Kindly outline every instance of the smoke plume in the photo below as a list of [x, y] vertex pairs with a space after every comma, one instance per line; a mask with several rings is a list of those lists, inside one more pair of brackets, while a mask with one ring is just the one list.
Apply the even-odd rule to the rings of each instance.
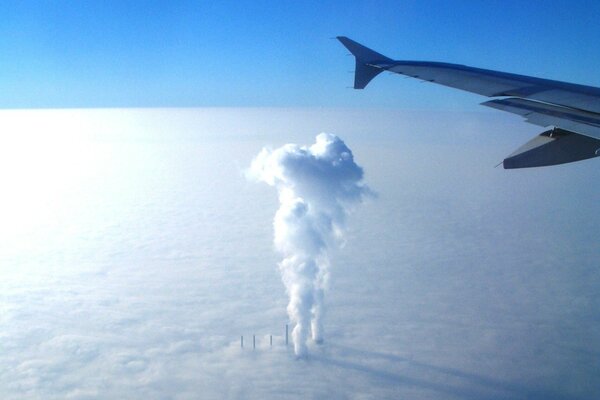
[[274, 150], [264, 148], [252, 162], [249, 176], [275, 187], [278, 191], [280, 206], [274, 217], [274, 240], [276, 248], [284, 256], [279, 266], [289, 299], [287, 310], [290, 319], [294, 325], [292, 335], [296, 356], [306, 355], [309, 334], [317, 344], [323, 341], [324, 292], [327, 286], [329, 266], [328, 249], [338, 244], [342, 238], [345, 219], [350, 206], [360, 202], [369, 189], [362, 183], [363, 169], [354, 162], [352, 153], [342, 140], [334, 135], [322, 133], [316, 137], [316, 143], [309, 147], [289, 144]]

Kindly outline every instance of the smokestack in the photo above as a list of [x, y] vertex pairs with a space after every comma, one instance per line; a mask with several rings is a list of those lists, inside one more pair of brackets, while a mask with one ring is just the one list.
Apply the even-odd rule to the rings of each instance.
[[[280, 207], [274, 218], [274, 240], [277, 250], [284, 256], [278, 267], [290, 298], [287, 309], [290, 321], [294, 324], [292, 332], [295, 353], [300, 357], [306, 354], [309, 334], [316, 343], [323, 342], [324, 295], [329, 275], [329, 249], [342, 241], [346, 216], [350, 207], [360, 202], [371, 191], [362, 183], [363, 171], [355, 162], [351, 151], [342, 140], [334, 135], [322, 133], [316, 137], [316, 143], [311, 146], [286, 145], [274, 150], [264, 148], [253, 161], [248, 176], [278, 188]], [[286, 346], [288, 342], [288, 332], [286, 324]]]
[[256, 347], [256, 344], [255, 335], [253, 335], [253, 351]]
[[244, 346], [243, 336], [241, 336], [241, 348], [245, 347]]
[[272, 335], [270, 335], [270, 347], [272, 347], [273, 342]]
[[285, 343], [287, 347], [288, 345], [288, 326], [286, 323], [285, 329], [286, 327], [285, 338]]

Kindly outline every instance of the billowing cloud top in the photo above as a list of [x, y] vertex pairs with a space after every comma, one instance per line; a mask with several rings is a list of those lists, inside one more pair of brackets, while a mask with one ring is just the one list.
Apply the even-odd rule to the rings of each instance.
[[345, 204], [347, 205], [359, 200], [369, 191], [362, 182], [363, 172], [362, 168], [355, 163], [352, 152], [341, 139], [332, 134], [322, 133], [316, 137], [316, 142], [311, 147], [288, 144], [275, 150], [263, 149], [251, 164], [250, 176], [255, 179], [277, 187], [284, 196], [288, 190], [292, 190], [296, 195], [310, 202], [317, 202], [322, 206], [335, 207]]

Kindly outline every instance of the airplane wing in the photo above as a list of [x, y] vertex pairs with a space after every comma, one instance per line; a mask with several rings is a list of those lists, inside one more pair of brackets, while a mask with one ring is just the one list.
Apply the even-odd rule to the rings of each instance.
[[483, 102], [484, 105], [523, 116], [530, 123], [551, 128], [520, 148], [503, 162], [505, 168], [520, 168], [553, 165], [582, 160], [600, 155], [600, 88], [569, 83], [454, 64], [435, 62], [393, 60], [374, 51], [346, 37], [341, 36], [337, 39], [356, 57], [356, 64], [354, 89], [363, 89], [375, 76], [384, 71], [388, 71], [462, 90], [499, 99]]

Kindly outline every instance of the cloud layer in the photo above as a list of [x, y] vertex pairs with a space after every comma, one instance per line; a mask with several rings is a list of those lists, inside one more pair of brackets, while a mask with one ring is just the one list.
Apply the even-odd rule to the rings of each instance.
[[[291, 399], [314, 398], [341, 399], [600, 399], [599, 367], [600, 249], [595, 242], [600, 224], [597, 159], [555, 168], [512, 172], [492, 168], [495, 161], [533, 133], [515, 117], [489, 119], [483, 112], [473, 125], [474, 116], [371, 110], [188, 110], [118, 110], [113, 114], [135, 120], [117, 131], [101, 126], [110, 139], [80, 144], [69, 139], [47, 147], [66, 121], [81, 121], [79, 129], [87, 132], [112, 111], [68, 110], [82, 118], [43, 120], [52, 110], [27, 111], [10, 126], [0, 117], [2, 180], [0, 240], [0, 396], [3, 400], [144, 398], [149, 399]], [[325, 129], [343, 134], [379, 197], [356, 208], [348, 220], [343, 251], [332, 251], [331, 288], [327, 293], [326, 340], [320, 347], [308, 340], [309, 357], [299, 362], [284, 341], [287, 297], [276, 267], [279, 257], [273, 250], [273, 213], [279, 205], [272, 186], [249, 183], [240, 173], [265, 143], [305, 142], [307, 133]], [[31, 121], [50, 130], [31, 133], [29, 141], [17, 134]], [[239, 126], [240, 135], [216, 139], [227, 122]], [[258, 348], [240, 348], [240, 334], [250, 343], [255, 334]], [[147, 129], [164, 132], [160, 141], [148, 140]], [[180, 130], [185, 126], [194, 139], [183, 142]], [[201, 123], [207, 115], [216, 123], [208, 128]], [[102, 113], [103, 118], [88, 120], [86, 114]], [[326, 125], [317, 116], [332, 114]]]

